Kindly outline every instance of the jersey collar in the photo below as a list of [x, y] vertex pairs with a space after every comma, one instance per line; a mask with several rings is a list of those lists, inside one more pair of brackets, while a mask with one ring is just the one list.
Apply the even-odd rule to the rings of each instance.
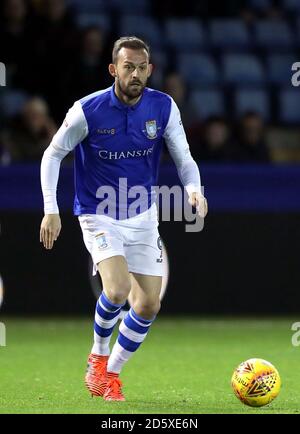
[[111, 87], [110, 94], [111, 98], [110, 101], [110, 106], [113, 106], [118, 108], [122, 110], [130, 109], [135, 110], [141, 103], [144, 97], [144, 91], [139, 101], [135, 104], [131, 106], [128, 105], [121, 102], [115, 93], [115, 85], [114, 83]]

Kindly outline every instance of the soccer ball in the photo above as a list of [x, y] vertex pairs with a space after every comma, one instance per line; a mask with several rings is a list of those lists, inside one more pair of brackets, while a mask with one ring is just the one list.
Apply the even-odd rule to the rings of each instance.
[[252, 358], [241, 363], [234, 371], [232, 376], [231, 383], [234, 393], [241, 402], [252, 407], [259, 407], [268, 404], [278, 396], [281, 386], [281, 382], [279, 374], [275, 367], [272, 364], [265, 360], [257, 358]]

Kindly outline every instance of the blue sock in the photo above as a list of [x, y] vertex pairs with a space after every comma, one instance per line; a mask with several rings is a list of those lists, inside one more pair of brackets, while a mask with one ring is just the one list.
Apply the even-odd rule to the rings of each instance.
[[99, 355], [110, 355], [110, 350], [109, 345], [111, 336], [120, 314], [121, 309], [124, 304], [115, 304], [110, 301], [103, 291], [97, 302], [96, 307], [95, 313], [94, 332], [94, 344], [91, 353]]
[[150, 327], [155, 318], [154, 316], [151, 320], [147, 320], [137, 315], [132, 308], [131, 308], [119, 326], [119, 334], [108, 361], [107, 370], [109, 372], [120, 373], [123, 366], [139, 347], [146, 337]]

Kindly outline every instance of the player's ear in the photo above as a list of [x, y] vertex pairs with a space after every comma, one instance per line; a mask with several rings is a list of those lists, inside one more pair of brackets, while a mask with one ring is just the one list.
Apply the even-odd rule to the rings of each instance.
[[110, 74], [114, 77], [116, 77], [117, 73], [116, 75], [116, 68], [114, 64], [109, 64], [108, 69]]
[[153, 64], [149, 64], [148, 67], [148, 72], [147, 77], [149, 78], [151, 76], [153, 69]]

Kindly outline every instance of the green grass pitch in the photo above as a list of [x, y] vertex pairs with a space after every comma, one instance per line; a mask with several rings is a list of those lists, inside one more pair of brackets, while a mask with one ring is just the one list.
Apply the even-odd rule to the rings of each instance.
[[[83, 384], [86, 361], [91, 345], [93, 321], [85, 319], [21, 319], [5, 318], [0, 320], [6, 325], [6, 347], [0, 347], [0, 413], [121, 413], [125, 414], [138, 413], [200, 414], [207, 413], [300, 413], [300, 372], [299, 367], [300, 347], [294, 347], [291, 342], [292, 335], [291, 324], [298, 319], [226, 319], [168, 318], [159, 317], [156, 321], [144, 343], [124, 368], [121, 376], [127, 401], [123, 403], [105, 402], [100, 398], [91, 398]], [[231, 390], [230, 381], [233, 369], [241, 362], [252, 357], [259, 357], [268, 360], [276, 366], [282, 378], [282, 388], [278, 398], [269, 405], [258, 409], [248, 407], [240, 403]]]

